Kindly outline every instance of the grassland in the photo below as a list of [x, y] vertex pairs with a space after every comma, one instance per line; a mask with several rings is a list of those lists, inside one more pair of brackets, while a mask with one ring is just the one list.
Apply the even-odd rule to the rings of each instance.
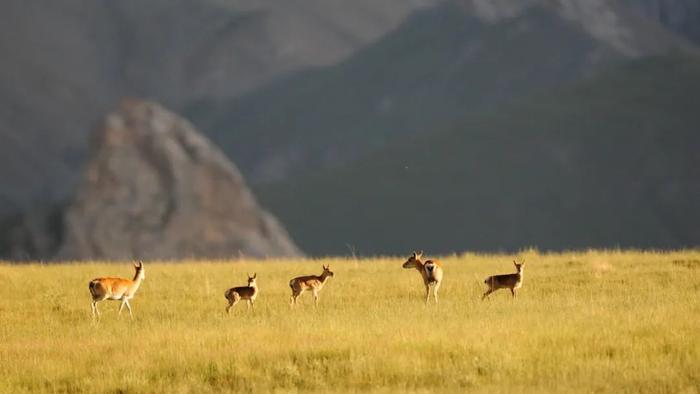
[[[288, 280], [298, 274], [321, 273], [319, 260], [157, 263], [146, 262], [146, 279], [133, 301], [134, 322], [125, 313], [119, 320], [115, 301], [101, 303], [102, 317], [100, 324], [91, 323], [87, 283], [94, 277], [107, 275], [132, 276], [132, 269], [125, 264], [88, 263], [57, 265], [0, 265], [0, 393], [49, 391], [56, 392], [356, 391], [523, 392], [700, 392], [700, 250], [668, 253], [599, 251], [580, 253], [542, 254], [529, 250], [520, 254], [526, 260], [524, 288], [514, 301], [506, 290], [495, 293], [490, 301], [480, 301], [485, 275], [512, 271], [512, 256], [468, 254], [444, 257], [445, 277], [439, 306], [422, 304], [422, 283], [417, 272], [400, 269], [401, 258], [347, 260], [329, 259], [335, 275], [321, 294], [320, 307], [315, 310], [307, 293], [300, 308], [290, 311]], [[258, 272], [261, 294], [252, 312], [239, 304], [231, 315], [225, 315], [224, 289], [244, 283], [246, 272]]]

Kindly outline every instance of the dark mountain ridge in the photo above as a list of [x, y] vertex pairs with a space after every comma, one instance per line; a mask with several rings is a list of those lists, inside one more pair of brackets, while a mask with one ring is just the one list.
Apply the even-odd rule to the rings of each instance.
[[420, 6], [405, 0], [334, 2], [319, 0], [294, 1], [244, 0], [225, 2], [217, 0], [92, 0], [38, 1], [8, 0], [0, 4], [0, 91], [0, 177], [0, 215], [67, 199], [77, 185], [78, 175], [87, 158], [89, 133], [101, 117], [125, 96], [150, 98], [178, 111], [187, 103], [196, 99], [230, 98], [254, 89], [275, 77], [307, 67], [334, 64], [378, 37], [401, 21], [412, 10]]
[[695, 56], [676, 55], [637, 60], [575, 87], [526, 98], [506, 108], [486, 114], [467, 115], [458, 125], [395, 145], [351, 165], [315, 177], [260, 189], [261, 198], [290, 228], [294, 237], [306, 251], [319, 255], [345, 253], [349, 244], [362, 254], [398, 253], [421, 246], [442, 253], [465, 250], [510, 251], [532, 246], [548, 249], [603, 247], [673, 248], [697, 246], [700, 242], [697, 226], [700, 214], [696, 201], [700, 198], [698, 150], [700, 139], [697, 129], [700, 119], [695, 103], [700, 102], [700, 60]]
[[230, 101], [204, 101], [190, 107], [185, 113], [231, 156], [236, 157], [244, 172], [258, 183], [272, 182], [310, 173], [354, 160], [399, 138], [450, 124], [467, 112], [487, 109], [530, 94], [585, 79], [617, 63], [639, 56], [674, 50], [695, 52], [687, 42], [636, 16], [620, 11], [625, 18], [618, 28], [633, 29], [635, 39], [619, 41], [618, 36], [601, 27], [582, 27], [592, 17], [556, 6], [537, 4], [524, 8], [513, 16], [489, 19], [461, 2], [446, 2], [416, 13], [393, 32], [338, 65], [306, 72], [283, 79], [253, 93]]

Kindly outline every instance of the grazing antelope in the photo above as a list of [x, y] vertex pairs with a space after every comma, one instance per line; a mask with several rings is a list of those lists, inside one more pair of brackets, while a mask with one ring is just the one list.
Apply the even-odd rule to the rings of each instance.
[[490, 288], [482, 295], [482, 300], [486, 298], [490, 294], [499, 289], [505, 288], [509, 288], [511, 291], [513, 299], [516, 295], [516, 290], [522, 286], [524, 262], [519, 264], [515, 261], [513, 261], [516, 268], [517, 272], [512, 274], [506, 274], [490, 276], [484, 282]]
[[229, 313], [231, 308], [237, 304], [241, 300], [247, 300], [248, 310], [254, 302], [259, 292], [256, 281], [257, 275], [256, 273], [251, 277], [248, 273], [248, 285], [246, 286], [236, 287], [228, 289], [225, 293], [225, 297], [229, 303], [226, 308], [226, 312]]
[[97, 302], [105, 300], [117, 300], [121, 301], [118, 314], [121, 314], [123, 307], [126, 306], [132, 319], [133, 317], [129, 300], [133, 298], [141, 283], [145, 278], [145, 273], [143, 264], [140, 260], [138, 263], [134, 263], [135, 273], [133, 280], [111, 277], [105, 277], [93, 279], [89, 284], [89, 288], [92, 298], [91, 308], [92, 308], [93, 317], [99, 317], [100, 313], [97, 307]]
[[424, 262], [420, 261], [423, 251], [415, 252], [415, 250], [402, 267], [406, 269], [414, 268], [420, 273], [425, 285], [426, 293], [426, 304], [429, 302], [431, 285], [433, 288], [433, 292], [435, 303], [438, 303], [438, 291], [440, 287], [443, 274], [442, 264], [436, 260], [428, 260]]
[[313, 275], [296, 277], [289, 282], [289, 285], [292, 291], [292, 295], [290, 301], [290, 306], [296, 305], [298, 297], [306, 290], [311, 290], [315, 305], [317, 307], [319, 295], [318, 294], [322, 289], [329, 277], [333, 277], [334, 273], [330, 269], [330, 265], [326, 266], [324, 265], [322, 275]]

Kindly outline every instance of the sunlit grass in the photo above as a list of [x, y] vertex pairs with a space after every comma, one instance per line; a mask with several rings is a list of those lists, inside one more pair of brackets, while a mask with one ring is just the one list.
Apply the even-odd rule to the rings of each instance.
[[[596, 392], [699, 392], [700, 382], [700, 251], [670, 253], [598, 251], [582, 253], [540, 254], [530, 250], [519, 255], [526, 260], [524, 285], [515, 301], [507, 290], [494, 293], [489, 301], [480, 301], [486, 275], [513, 272], [512, 256], [468, 254], [443, 258], [445, 273], [439, 306], [423, 304], [422, 280], [414, 270], [401, 270], [402, 258], [217, 262], [145, 263], [146, 279], [132, 303], [135, 319], [130, 321], [126, 312], [118, 319], [116, 302], [101, 302], [102, 322], [93, 325], [90, 315], [88, 281], [103, 275], [131, 277], [134, 269], [125, 264], [0, 265], [0, 392], [45, 391], [82, 392], [322, 391], [353, 391]], [[321, 274], [321, 264], [330, 262], [335, 275], [321, 292], [319, 308], [314, 310], [310, 295], [305, 293], [297, 310], [289, 310], [289, 279], [300, 274]], [[228, 287], [245, 284], [246, 272], [257, 272], [260, 294], [252, 312], [241, 302], [226, 316], [224, 292]]]

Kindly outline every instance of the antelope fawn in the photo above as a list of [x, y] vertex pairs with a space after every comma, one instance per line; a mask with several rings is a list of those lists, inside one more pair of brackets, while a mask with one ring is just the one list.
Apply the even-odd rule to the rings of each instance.
[[257, 274], [256, 273], [251, 277], [248, 273], [248, 282], [247, 286], [236, 287], [228, 289], [225, 293], [225, 297], [229, 303], [226, 308], [226, 312], [229, 313], [231, 308], [235, 306], [240, 300], [246, 300], [247, 302], [248, 310], [253, 305], [259, 292], [256, 281]]
[[330, 276], [331, 278], [335, 274], [330, 270], [330, 266], [325, 266], [324, 264], [322, 275], [313, 275], [296, 277], [289, 282], [289, 285], [292, 291], [292, 295], [290, 301], [290, 306], [296, 305], [297, 299], [304, 291], [308, 290], [312, 291], [315, 307], [318, 303], [319, 293]]
[[132, 319], [133, 319], [132, 311], [129, 302], [134, 296], [136, 292], [145, 278], [145, 273], [143, 264], [140, 260], [138, 263], [134, 263], [135, 273], [133, 280], [111, 277], [105, 277], [93, 279], [89, 284], [89, 288], [92, 298], [92, 303], [91, 305], [93, 317], [99, 317], [100, 313], [97, 307], [97, 302], [105, 300], [117, 300], [121, 301], [118, 314], [120, 315], [125, 304]]
[[415, 250], [402, 267], [406, 269], [414, 268], [420, 273], [424, 283], [426, 291], [426, 304], [429, 302], [431, 285], [433, 288], [433, 292], [435, 303], [438, 304], [438, 291], [440, 287], [443, 274], [442, 264], [436, 260], [428, 260], [424, 262], [420, 261], [423, 251], [415, 252]]
[[523, 276], [523, 270], [524, 262], [520, 264], [513, 260], [517, 272], [512, 274], [506, 274], [490, 276], [483, 282], [490, 288], [482, 295], [482, 300], [495, 291], [504, 288], [509, 288], [511, 291], [513, 299], [516, 295], [516, 290], [522, 286]]

